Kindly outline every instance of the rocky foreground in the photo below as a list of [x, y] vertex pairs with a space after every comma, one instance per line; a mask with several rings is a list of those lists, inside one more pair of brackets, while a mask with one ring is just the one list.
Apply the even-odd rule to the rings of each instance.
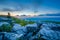
[[[20, 26], [22, 25], [16, 23], [13, 21], [11, 20], [13, 19], [4, 18], [0, 17], [0, 40], [60, 40], [60, 24], [50, 23], [45, 23], [47, 22], [40, 23], [28, 24], [24, 26]], [[7, 26], [7, 30], [6, 28]], [[7, 21], [6, 22], [6, 20], [7, 20]], [[3, 26], [2, 27], [2, 25], [3, 25]], [[5, 28], [5, 26], [6, 26], [6, 27]], [[13, 27], [10, 27], [11, 26]]]

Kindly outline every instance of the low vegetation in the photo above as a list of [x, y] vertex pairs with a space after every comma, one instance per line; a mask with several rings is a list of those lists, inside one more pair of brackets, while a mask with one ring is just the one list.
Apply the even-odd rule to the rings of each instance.
[[0, 28], [0, 32], [11, 32], [12, 26], [10, 25], [3, 24]]
[[23, 26], [24, 26], [28, 24], [33, 24], [35, 22], [31, 21], [27, 21], [16, 18], [12, 17], [12, 20], [16, 21], [14, 22]]

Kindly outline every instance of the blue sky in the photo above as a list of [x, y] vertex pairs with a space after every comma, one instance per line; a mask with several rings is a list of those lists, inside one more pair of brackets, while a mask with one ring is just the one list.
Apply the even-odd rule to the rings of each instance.
[[30, 12], [34, 12], [38, 14], [39, 13], [44, 13], [42, 14], [47, 13], [60, 13], [60, 0], [0, 0], [0, 11], [17, 11]]

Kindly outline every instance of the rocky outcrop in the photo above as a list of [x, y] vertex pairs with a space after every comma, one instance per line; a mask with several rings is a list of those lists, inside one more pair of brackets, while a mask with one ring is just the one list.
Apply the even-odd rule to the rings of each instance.
[[3, 24], [6, 25], [11, 25], [7, 22], [0, 22], [0, 28]]
[[[50, 23], [42, 23], [44, 24], [40, 23], [28, 24], [25, 26], [21, 26], [20, 24], [14, 23], [14, 22], [13, 20], [13, 25], [11, 31], [9, 31], [10, 32], [4, 31], [0, 32], [0, 40], [60, 40], [60, 24]], [[7, 21], [3, 22], [0, 22], [0, 27], [3, 27], [2, 25], [6, 25], [4, 27], [10, 27], [11, 26], [10, 22], [5, 22]], [[5, 30], [8, 30], [4, 28], [2, 28]], [[11, 28], [7, 29], [9, 30]]]
[[0, 32], [0, 40], [16, 40], [22, 36], [24, 34], [20, 34], [20, 35], [15, 33], [11, 33], [5, 32]]
[[[49, 40], [60, 40], [60, 32], [58, 31], [56, 31], [56, 28], [60, 27], [58, 24], [48, 23], [50, 24], [44, 24], [42, 25], [42, 29], [37, 33], [40, 34], [42, 39]], [[50, 29], [53, 28], [56, 27], [55, 30], [54, 30]]]
[[12, 27], [12, 31], [18, 34], [23, 34], [27, 31], [26, 28], [27, 27], [24, 27], [19, 24], [14, 24], [13, 29]]

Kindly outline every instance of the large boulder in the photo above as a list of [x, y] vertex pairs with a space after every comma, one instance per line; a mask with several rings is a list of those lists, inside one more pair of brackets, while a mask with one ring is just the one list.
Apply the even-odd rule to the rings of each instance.
[[23, 38], [23, 34], [19, 34], [13, 33], [4, 32], [0, 32], [0, 40], [16, 40], [21, 38], [22, 36]]
[[18, 34], [25, 34], [26, 30], [27, 32], [26, 27], [23, 27], [19, 24], [14, 24], [13, 29], [12, 27], [12, 31]]
[[7, 22], [0, 22], [0, 28], [3, 24], [6, 25], [11, 25]]
[[9, 40], [16, 40], [23, 36], [23, 34], [19, 34], [11, 33], [5, 33], [5, 38], [7, 38]]
[[49, 27], [50, 28], [55, 27], [59, 27], [60, 25], [60, 24], [50, 23], [43, 23], [42, 27]]
[[35, 23], [33, 24], [28, 24], [24, 27], [26, 27], [28, 32], [33, 32], [37, 30], [37, 24]]
[[33, 23], [35, 24], [28, 24], [24, 27], [28, 28], [32, 28], [33, 29], [38, 28], [38, 27], [37, 23]]
[[26, 27], [37, 27], [37, 24], [35, 23], [33, 24], [27, 24]]
[[37, 30], [37, 28], [35, 27], [27, 27], [27, 31], [29, 32], [33, 32]]
[[52, 30], [48, 27], [44, 28], [46, 27], [44, 27], [37, 33], [40, 34], [42, 39], [49, 40], [60, 40], [60, 32]]
[[60, 24], [50, 23], [45, 23], [40, 27], [45, 28], [50, 28], [52, 30], [56, 31], [60, 31]]

